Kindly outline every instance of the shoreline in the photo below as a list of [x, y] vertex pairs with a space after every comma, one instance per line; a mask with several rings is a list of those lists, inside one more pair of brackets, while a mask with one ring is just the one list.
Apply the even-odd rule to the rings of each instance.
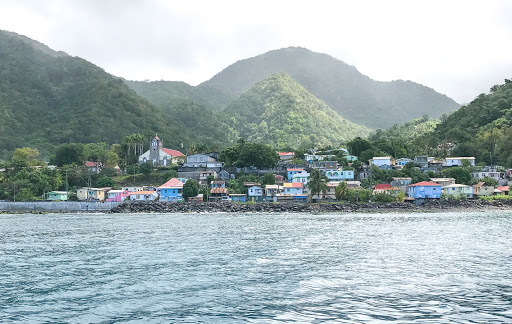
[[193, 203], [185, 202], [179, 203], [157, 202], [136, 202], [121, 204], [111, 209], [111, 213], [242, 213], [246, 212], [277, 213], [355, 213], [359, 212], [382, 213], [405, 212], [452, 212], [456, 211], [473, 212], [498, 211], [512, 211], [512, 200], [497, 201], [469, 200], [465, 201], [459, 200], [437, 200], [435, 201], [428, 201], [424, 204], [419, 206], [409, 202], [377, 203], [364, 203], [360, 204], [350, 203], [270, 203], [266, 202], [243, 204], [224, 202], [213, 202]]

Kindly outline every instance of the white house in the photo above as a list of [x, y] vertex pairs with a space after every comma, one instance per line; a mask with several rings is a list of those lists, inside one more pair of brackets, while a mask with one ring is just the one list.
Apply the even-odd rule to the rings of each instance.
[[190, 167], [197, 168], [201, 167], [208, 168], [218, 168], [223, 166], [223, 163], [218, 161], [216, 157], [212, 155], [206, 154], [195, 154], [187, 156], [187, 162], [183, 164], [183, 167]]
[[308, 183], [308, 181], [310, 174], [306, 171], [303, 170], [303, 171], [293, 174], [292, 177], [291, 182], [299, 182], [304, 184], [304, 185]]
[[130, 193], [130, 200], [133, 201], [145, 201], [156, 200], [158, 197], [157, 191], [136, 191], [138, 192], [134, 192]]
[[447, 167], [458, 166], [462, 166], [462, 162], [463, 160], [467, 160], [470, 162], [471, 166], [475, 166], [475, 158], [473, 157], [447, 157], [446, 160], [446, 165]]

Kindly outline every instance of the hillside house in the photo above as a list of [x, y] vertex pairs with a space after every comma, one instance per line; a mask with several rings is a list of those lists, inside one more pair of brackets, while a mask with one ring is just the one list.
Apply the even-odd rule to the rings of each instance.
[[408, 177], [393, 177], [391, 183], [389, 184], [393, 187], [397, 188], [404, 193], [408, 192], [407, 191], [407, 187], [412, 183], [412, 178]]
[[287, 171], [287, 179], [291, 181], [292, 178], [294, 174], [299, 173], [304, 171], [304, 169], [302, 168], [288, 168]]
[[455, 184], [456, 180], [453, 178], [430, 178], [430, 181], [437, 184], [441, 185], [443, 187]]
[[286, 161], [287, 160], [292, 160], [295, 156], [294, 152], [277, 152], [280, 158], [280, 160]]
[[423, 181], [418, 183], [409, 185], [408, 188], [408, 196], [415, 199], [428, 199], [441, 198], [442, 190], [442, 186], [436, 183]]
[[97, 162], [90, 161], [86, 161], [85, 164], [85, 165], [87, 168], [88, 172], [98, 174], [101, 170], [100, 164]]
[[401, 159], [397, 159], [395, 165], [401, 166], [405, 166], [407, 163], [412, 162], [414, 161], [408, 158], [399, 158]]
[[330, 181], [336, 182], [354, 180], [354, 171], [352, 170], [341, 170], [331, 169], [327, 169], [322, 171], [324, 172], [324, 173]]
[[424, 155], [420, 156], [415, 156], [414, 159], [414, 164], [419, 167], [428, 167], [429, 158], [427, 155]]
[[291, 182], [299, 182], [304, 184], [305, 186], [308, 182], [308, 180], [310, 175], [308, 172], [304, 171], [293, 174], [292, 177]]
[[187, 156], [186, 161], [183, 165], [183, 167], [194, 168], [223, 168], [223, 162], [218, 161], [218, 153], [210, 153], [208, 154], [195, 154]]
[[370, 165], [374, 165], [382, 169], [388, 169], [395, 165], [395, 159], [392, 157], [388, 157], [374, 157], [373, 158], [369, 160]]
[[156, 135], [154, 138], [150, 140], [150, 149], [141, 155], [139, 157], [139, 164], [151, 162], [153, 166], [167, 166], [177, 162], [178, 160], [182, 160], [186, 157], [184, 154], [176, 150], [168, 149], [163, 147], [163, 143], [161, 139]]
[[471, 166], [475, 166], [475, 158], [473, 157], [447, 157], [446, 160], [446, 167], [462, 166], [462, 161], [466, 160], [470, 162]]

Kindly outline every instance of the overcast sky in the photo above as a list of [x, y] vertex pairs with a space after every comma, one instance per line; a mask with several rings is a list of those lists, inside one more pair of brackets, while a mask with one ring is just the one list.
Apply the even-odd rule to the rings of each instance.
[[361, 72], [376, 80], [387, 81], [398, 79], [411, 80], [428, 86], [451, 97], [460, 103], [466, 103], [495, 84], [503, 83], [504, 78], [512, 78], [512, 1], [409, 1], [263, 1], [221, 1], [105, 0], [0, 0], [0, 29], [13, 31], [44, 43], [54, 49], [87, 59], [114, 75], [134, 80], [180, 80], [195, 85], [208, 79], [235, 61], [261, 54], [270, 50], [291, 46], [302, 46], [314, 51], [326, 53], [354, 66]]

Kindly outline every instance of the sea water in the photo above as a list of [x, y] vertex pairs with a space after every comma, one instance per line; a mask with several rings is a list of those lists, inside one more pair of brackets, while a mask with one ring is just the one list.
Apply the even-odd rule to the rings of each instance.
[[512, 322], [512, 213], [461, 213], [430, 214], [342, 214], [336, 215], [284, 214], [92, 214], [0, 215], [0, 322], [42, 323], [48, 322], [95, 323], [101, 322], [153, 323], [281, 323], [302, 322], [325, 323], [378, 323], [382, 322], [423, 323], [489, 323]]

